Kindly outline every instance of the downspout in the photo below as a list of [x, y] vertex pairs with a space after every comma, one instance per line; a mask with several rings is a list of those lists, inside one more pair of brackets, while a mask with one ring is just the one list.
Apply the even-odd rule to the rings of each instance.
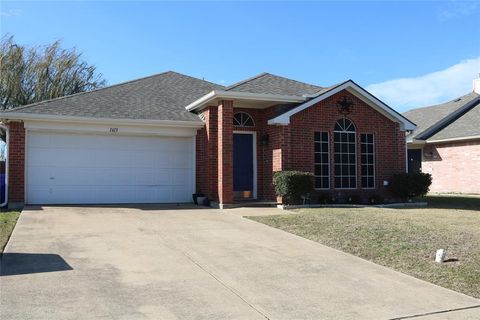
[[5, 131], [6, 135], [5, 148], [6, 149], [5, 156], [6, 157], [5, 162], [5, 198], [4, 202], [0, 204], [0, 207], [5, 207], [8, 203], [8, 193], [9, 187], [8, 189], [9, 175], [9, 128], [4, 123], [0, 122], [0, 129], [6, 130]]
[[406, 164], [405, 162], [406, 169], [405, 167], [405, 172], [408, 173], [408, 160], [409, 162], [408, 155], [408, 148], [407, 139], [405, 139], [405, 158]]

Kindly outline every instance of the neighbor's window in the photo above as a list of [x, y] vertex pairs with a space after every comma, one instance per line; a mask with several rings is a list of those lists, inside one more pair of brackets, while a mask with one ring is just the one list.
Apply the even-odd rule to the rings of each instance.
[[334, 174], [335, 188], [348, 189], [352, 189], [356, 188], [356, 146], [355, 125], [349, 120], [344, 118], [337, 121], [334, 128]]
[[234, 126], [241, 127], [254, 127], [254, 122], [253, 120], [249, 114], [244, 112], [238, 112], [234, 114], [233, 121]]
[[374, 134], [361, 134], [361, 184], [363, 188], [375, 188], [375, 149]]
[[315, 165], [314, 169], [315, 183], [315, 189], [329, 189], [330, 185], [329, 184], [330, 173], [329, 175], [330, 168], [329, 161], [329, 137], [328, 132], [314, 132], [314, 159]]

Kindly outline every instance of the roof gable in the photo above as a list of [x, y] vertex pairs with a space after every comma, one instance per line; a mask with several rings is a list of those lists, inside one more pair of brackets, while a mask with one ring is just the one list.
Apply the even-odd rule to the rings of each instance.
[[318, 103], [343, 90], [347, 90], [362, 100], [376, 110], [388, 118], [400, 124], [402, 130], [413, 130], [416, 128], [415, 124], [400, 114], [351, 80], [350, 80], [322, 90], [310, 100], [301, 104], [294, 108], [268, 121], [269, 124], [286, 125], [290, 124], [290, 117], [295, 114]]

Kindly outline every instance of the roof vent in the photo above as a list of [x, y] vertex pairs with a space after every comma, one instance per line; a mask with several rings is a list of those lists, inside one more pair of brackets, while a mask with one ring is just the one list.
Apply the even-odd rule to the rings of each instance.
[[480, 78], [478, 79], [474, 79], [473, 82], [473, 90], [475, 93], [480, 94]]

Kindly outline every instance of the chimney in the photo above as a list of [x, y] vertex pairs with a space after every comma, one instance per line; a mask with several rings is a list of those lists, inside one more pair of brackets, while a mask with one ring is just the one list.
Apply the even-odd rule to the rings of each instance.
[[480, 78], [478, 78], [473, 80], [473, 91], [478, 94], [480, 94]]

